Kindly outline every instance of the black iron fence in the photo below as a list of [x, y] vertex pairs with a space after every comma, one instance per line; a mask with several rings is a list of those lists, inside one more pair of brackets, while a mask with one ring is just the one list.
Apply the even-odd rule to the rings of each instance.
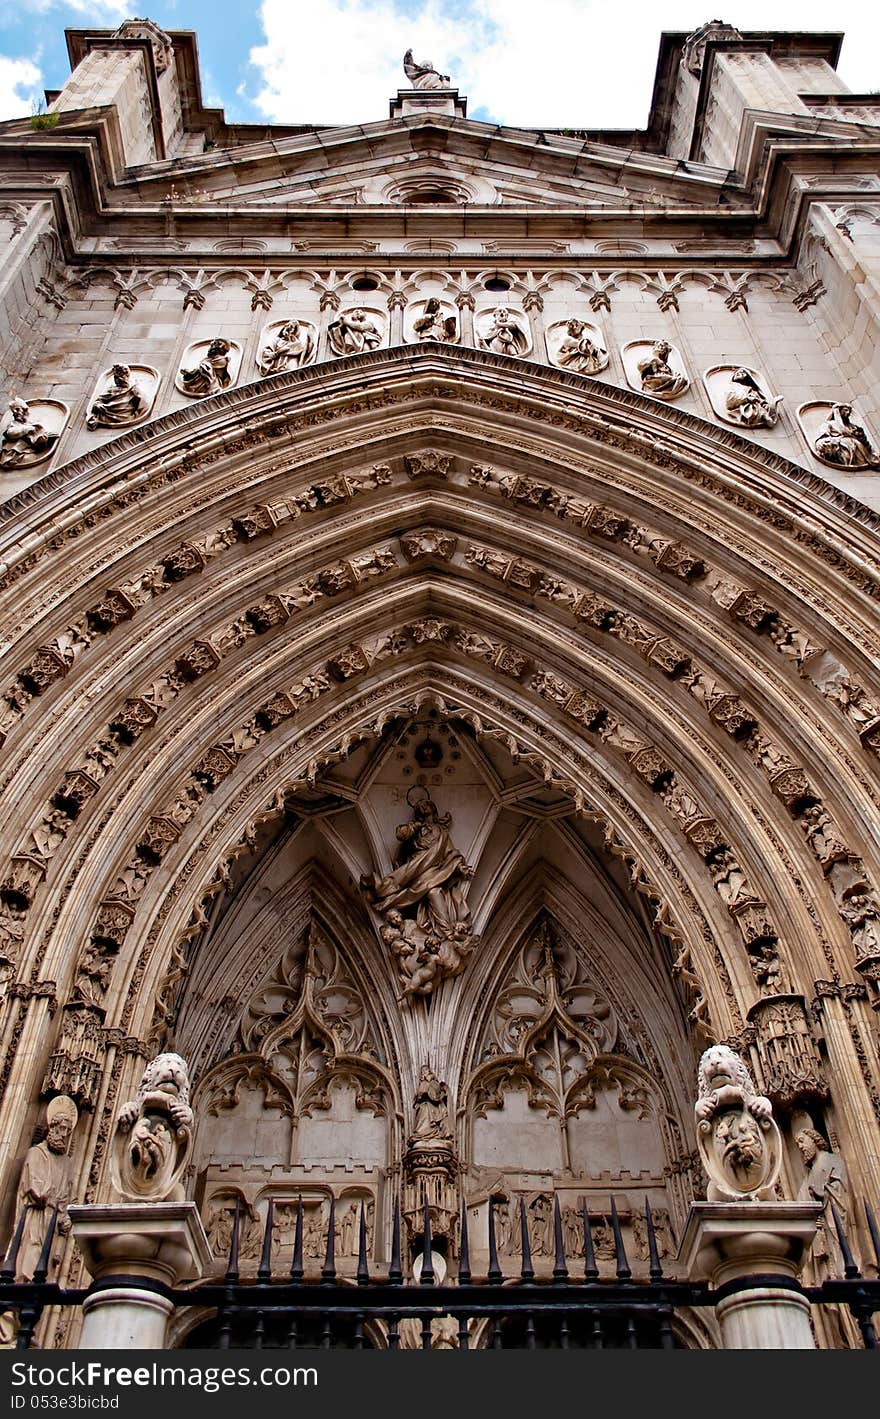
[[[357, 1272], [353, 1280], [337, 1275], [334, 1203], [330, 1207], [321, 1277], [306, 1279], [303, 1250], [303, 1206], [298, 1202], [291, 1264], [284, 1277], [272, 1273], [273, 1203], [268, 1204], [260, 1258], [254, 1278], [242, 1278], [239, 1265], [241, 1214], [236, 1208], [224, 1277], [166, 1292], [175, 1307], [195, 1311], [197, 1321], [181, 1343], [186, 1348], [308, 1349], [497, 1348], [674, 1348], [686, 1345], [676, 1321], [685, 1309], [713, 1307], [716, 1297], [706, 1283], [679, 1279], [664, 1274], [650, 1204], [645, 1200], [644, 1224], [647, 1241], [647, 1276], [633, 1276], [614, 1198], [609, 1211], [614, 1243], [614, 1276], [599, 1276], [591, 1220], [585, 1203], [581, 1208], [583, 1256], [572, 1270], [566, 1255], [558, 1198], [554, 1206], [554, 1256], [551, 1276], [536, 1277], [525, 1205], [520, 1203], [520, 1263], [518, 1275], [504, 1276], [499, 1259], [493, 1204], [488, 1211], [488, 1263], [484, 1275], [472, 1275], [466, 1208], [461, 1213], [456, 1281], [438, 1285], [429, 1208], [425, 1206], [418, 1281], [404, 1282], [399, 1204], [394, 1209], [390, 1265], [383, 1276], [370, 1273], [364, 1208], [360, 1209]], [[57, 1222], [57, 1209], [50, 1218], [38, 1264], [30, 1281], [14, 1280], [25, 1215], [20, 1217], [0, 1275], [0, 1312], [15, 1315], [15, 1346], [30, 1348], [38, 1322], [48, 1307], [79, 1307], [88, 1291], [64, 1288], [46, 1279]], [[871, 1207], [864, 1205], [877, 1275], [866, 1276], [856, 1261], [839, 1213], [833, 1212], [844, 1274], [803, 1290], [812, 1305], [841, 1307], [853, 1317], [865, 1349], [879, 1348], [873, 1317], [880, 1309], [880, 1234]]]

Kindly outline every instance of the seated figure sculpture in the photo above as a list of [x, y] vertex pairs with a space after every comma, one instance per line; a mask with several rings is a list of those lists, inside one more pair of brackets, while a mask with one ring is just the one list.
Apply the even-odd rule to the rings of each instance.
[[647, 393], [663, 399], [672, 399], [684, 392], [689, 382], [685, 375], [673, 369], [668, 358], [671, 352], [671, 346], [668, 341], [662, 339], [653, 343], [651, 355], [639, 361], [637, 366], [643, 390]]
[[296, 319], [286, 323], [276, 331], [274, 337], [260, 352], [258, 363], [261, 373], [266, 376], [302, 367], [312, 360], [314, 353], [314, 340], [310, 330]]
[[179, 378], [181, 386], [187, 394], [198, 397], [206, 397], [217, 393], [229, 386], [233, 380], [229, 367], [232, 350], [231, 342], [221, 337], [217, 337], [211, 341], [203, 359], [193, 368], [180, 368]]
[[755, 377], [748, 369], [738, 368], [732, 373], [730, 385], [725, 398], [725, 407], [732, 421], [748, 428], [774, 427], [778, 421], [778, 413], [777, 406], [782, 398], [769, 399], [762, 389]]
[[503, 306], [494, 311], [491, 324], [481, 339], [484, 348], [503, 355], [522, 356], [528, 353], [529, 345], [529, 337], [512, 312]]
[[815, 437], [814, 446], [816, 453], [827, 462], [842, 468], [872, 468], [880, 465], [880, 456], [872, 444], [865, 428], [853, 418], [852, 407], [849, 403], [838, 403], [833, 405], [830, 412], [821, 425]]
[[561, 367], [573, 369], [580, 373], [590, 375], [598, 372], [608, 365], [608, 353], [591, 338], [589, 328], [584, 321], [572, 317], [567, 323], [566, 332], [557, 352], [557, 362]]
[[382, 332], [367, 310], [356, 308], [344, 312], [328, 326], [328, 336], [330, 347], [336, 355], [343, 356], [358, 354], [378, 348], [382, 342]]
[[58, 434], [50, 431], [31, 417], [28, 403], [23, 399], [13, 396], [9, 400], [7, 410], [0, 422], [0, 468], [11, 469], [34, 462], [47, 455], [57, 441]]
[[457, 323], [454, 316], [444, 316], [439, 299], [432, 297], [425, 302], [423, 314], [413, 321], [413, 330], [419, 341], [434, 340], [446, 343], [455, 342], [457, 338]]
[[85, 422], [90, 430], [102, 427], [114, 427], [127, 425], [147, 413], [148, 401], [132, 376], [130, 367], [122, 363], [112, 366], [111, 383], [94, 399]]

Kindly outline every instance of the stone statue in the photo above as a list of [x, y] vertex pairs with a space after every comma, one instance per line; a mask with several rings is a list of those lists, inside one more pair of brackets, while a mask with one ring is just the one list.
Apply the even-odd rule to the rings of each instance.
[[424, 1065], [421, 1070], [413, 1101], [413, 1131], [409, 1138], [410, 1145], [428, 1142], [452, 1142], [452, 1136], [450, 1128], [448, 1104], [448, 1090], [446, 1084], [437, 1078], [430, 1066]]
[[584, 321], [573, 318], [567, 322], [565, 335], [557, 351], [556, 361], [560, 367], [572, 369], [583, 374], [592, 375], [604, 369], [608, 364], [608, 352], [591, 338], [590, 328]]
[[343, 1216], [340, 1225], [340, 1244], [339, 1249], [341, 1254], [347, 1256], [354, 1256], [358, 1253], [359, 1231], [359, 1209], [357, 1204], [352, 1202]]
[[157, 1056], [145, 1068], [136, 1098], [123, 1105], [118, 1116], [111, 1152], [111, 1176], [114, 1188], [127, 1201], [180, 1201], [185, 1196], [181, 1179], [191, 1149], [193, 1116], [189, 1103], [189, 1082], [186, 1062], [179, 1054], [165, 1053]]
[[381, 936], [396, 957], [405, 996], [430, 993], [437, 979], [461, 973], [465, 958], [475, 944], [462, 885], [473, 872], [449, 837], [450, 815], [441, 815], [425, 787], [413, 786], [406, 796], [414, 814], [411, 821], [397, 826], [396, 835], [401, 845], [394, 869], [386, 876], [364, 875], [360, 886], [376, 912], [384, 918]]
[[528, 353], [530, 346], [529, 335], [517, 319], [514, 313], [504, 306], [493, 310], [491, 323], [480, 337], [480, 341], [484, 348], [499, 354], [522, 357]]
[[228, 387], [233, 380], [229, 367], [233, 347], [230, 341], [222, 337], [217, 337], [210, 342], [204, 356], [197, 365], [191, 368], [180, 367], [179, 380], [181, 388], [188, 394], [195, 397], [205, 397], [215, 394]]
[[0, 423], [0, 468], [13, 469], [33, 463], [49, 455], [59, 436], [31, 418], [28, 403], [23, 399], [12, 396]]
[[440, 89], [448, 87], [450, 83], [450, 77], [442, 75], [435, 69], [430, 61], [420, 64], [414, 60], [411, 48], [406, 51], [403, 60], [403, 67], [406, 77], [414, 88], [425, 89]]
[[276, 331], [272, 340], [261, 350], [258, 361], [258, 367], [264, 376], [280, 373], [307, 365], [313, 359], [315, 351], [315, 342], [311, 327], [307, 324], [294, 320], [285, 323]]
[[454, 315], [444, 316], [440, 301], [435, 297], [431, 297], [425, 302], [423, 314], [413, 321], [413, 330], [419, 341], [435, 340], [445, 343], [457, 342], [458, 337], [457, 321]]
[[72, 1181], [72, 1170], [69, 1150], [72, 1136], [78, 1120], [78, 1110], [73, 1100], [65, 1094], [51, 1098], [46, 1110], [47, 1133], [44, 1140], [27, 1151], [19, 1182], [16, 1210], [16, 1222], [25, 1206], [29, 1208], [25, 1222], [16, 1266], [16, 1280], [30, 1280], [37, 1265], [53, 1207], [59, 1208], [57, 1232], [65, 1237], [70, 1228], [67, 1211]]
[[698, 1152], [709, 1179], [707, 1194], [708, 1201], [750, 1201], [770, 1198], [780, 1169], [782, 1148], [779, 1131], [773, 1119], [771, 1102], [766, 1097], [758, 1095], [748, 1070], [742, 1059], [726, 1045], [716, 1044], [705, 1050], [700, 1060], [698, 1072], [698, 1099], [695, 1106]]
[[842, 1275], [840, 1250], [831, 1208], [832, 1202], [845, 1228], [849, 1211], [849, 1189], [847, 1168], [841, 1156], [831, 1151], [820, 1133], [809, 1126], [796, 1133], [795, 1140], [808, 1172], [798, 1193], [799, 1200], [820, 1202], [823, 1208], [811, 1254], [814, 1261], [823, 1266], [826, 1274], [833, 1270]]
[[776, 396], [772, 400], [766, 395], [752, 372], [742, 367], [736, 369], [731, 376], [730, 385], [725, 398], [725, 408], [732, 421], [746, 428], [774, 427], [778, 421], [778, 404], [783, 396]]
[[124, 364], [115, 364], [111, 371], [111, 382], [95, 399], [89, 411], [86, 421], [87, 427], [91, 430], [102, 427], [118, 427], [130, 424], [148, 412], [149, 402], [132, 376], [130, 367]]
[[536, 1256], [552, 1256], [555, 1252], [553, 1229], [553, 1208], [549, 1198], [542, 1194], [533, 1201], [530, 1209], [532, 1220], [532, 1250]]
[[356, 308], [344, 312], [328, 326], [328, 336], [330, 347], [337, 356], [344, 356], [358, 354], [376, 349], [381, 345], [383, 336], [379, 326], [366, 309]]
[[814, 452], [831, 465], [843, 468], [874, 468], [880, 466], [880, 456], [874, 447], [864, 427], [853, 418], [851, 405], [847, 403], [833, 404], [830, 412], [820, 426], [814, 440]]
[[687, 389], [689, 381], [685, 375], [674, 370], [668, 360], [672, 347], [668, 341], [662, 339], [653, 343], [651, 355], [638, 361], [637, 368], [640, 376], [642, 388], [646, 393], [665, 399], [672, 399], [677, 397]]

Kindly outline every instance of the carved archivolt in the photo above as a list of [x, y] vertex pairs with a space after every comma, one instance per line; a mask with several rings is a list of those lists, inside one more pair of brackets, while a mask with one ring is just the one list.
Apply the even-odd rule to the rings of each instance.
[[[765, 813], [808, 885], [836, 953], [841, 939], [855, 944], [838, 968], [859, 967], [870, 982], [879, 940], [871, 858], [857, 824], [869, 820], [871, 755], [880, 747], [880, 700], [870, 681], [871, 614], [880, 579], [868, 536], [872, 516], [799, 471], [721, 431], [617, 389], [584, 395], [585, 382], [561, 371], [531, 369], [516, 398], [492, 385], [500, 367], [489, 353], [410, 349], [405, 393], [392, 356], [361, 355], [361, 386], [340, 415], [338, 377], [307, 368], [263, 384], [259, 411], [242, 386], [112, 441], [11, 505], [5, 577], [24, 630], [11, 656], [0, 726], [7, 739], [7, 864], [0, 875], [3, 950], [37, 983], [44, 950], [64, 1001], [91, 1012], [101, 1031], [141, 1005], [137, 956], [160, 897], [169, 901], [168, 936], [200, 935], [199, 913], [225, 890], [217, 869], [241, 834], [241, 822], [210, 836], [235, 796], [246, 791], [262, 813], [271, 790], [258, 787], [280, 754], [318, 761], [358, 727], [346, 716], [399, 675], [430, 667], [434, 688], [470, 676], [474, 709], [493, 692], [500, 707], [485, 718], [525, 742], [537, 716], [569, 740], [568, 754], [547, 759], [587, 802], [599, 746], [606, 780], [620, 795], [616, 850], [631, 857], [633, 884], [653, 874], [636, 847], [643, 820], [657, 836], [680, 830], [696, 852], [679, 859], [700, 903], [720, 903], [745, 948], [740, 958], [724, 939], [742, 1013], [761, 995], [810, 990], [801, 940], [783, 961], [766, 952], [779, 928], [779, 893], [753, 809]], [[667, 909], [668, 890], [642, 884], [695, 1008], [707, 973], [699, 945]], [[60, 518], [73, 476], [96, 502], [35, 547], [14, 545], [18, 516]], [[711, 798], [680, 772], [685, 733], [720, 766]], [[93, 942], [70, 928], [77, 877], [95, 904]], [[210, 614], [212, 597], [247, 576], [254, 592], [239, 610]], [[92, 1035], [71, 1020], [66, 1034], [87, 1090]], [[367, 421], [382, 431], [375, 462], [361, 469], [351, 453]], [[600, 694], [583, 666], [610, 664], [602, 645], [620, 655], [621, 675]], [[696, 654], [694, 625], [717, 627], [718, 672]], [[432, 428], [412, 436], [414, 394], [432, 401]], [[629, 575], [650, 589], [641, 610], [617, 591]], [[164, 785], [134, 812], [138, 771]], [[473, 575], [500, 593], [471, 615]], [[223, 731], [210, 735], [200, 709], [208, 689]], [[377, 630], [358, 636], [350, 608], [356, 597]], [[99, 881], [111, 840], [120, 846], [111, 881]], [[814, 728], [832, 704], [838, 726], [823, 739]], [[758, 699], [759, 666], [768, 665], [773, 694]], [[62, 935], [79, 953], [56, 973]], [[113, 697], [110, 658], [125, 669]], [[169, 626], [160, 664], [156, 625]], [[289, 551], [302, 545], [309, 565], [299, 568]], [[16, 1019], [30, 1004], [14, 994]], [[320, 634], [328, 652], [308, 654]], [[190, 879], [176, 880], [188, 853]], [[65, 586], [77, 586], [75, 615]]]

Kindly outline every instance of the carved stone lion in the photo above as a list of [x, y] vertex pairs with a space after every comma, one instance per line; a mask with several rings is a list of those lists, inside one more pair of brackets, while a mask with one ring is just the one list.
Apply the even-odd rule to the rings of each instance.
[[193, 1116], [189, 1103], [190, 1088], [186, 1061], [177, 1053], [159, 1054], [146, 1066], [135, 1098], [122, 1106], [119, 1113], [113, 1143], [111, 1166], [113, 1186], [128, 1201], [181, 1201], [184, 1194], [180, 1180], [191, 1148]]
[[780, 1169], [782, 1146], [778, 1129], [773, 1119], [770, 1100], [758, 1094], [745, 1062], [726, 1045], [713, 1045], [703, 1052], [698, 1069], [698, 1097], [695, 1107], [698, 1149], [709, 1180], [708, 1201], [748, 1201], [770, 1197]]

